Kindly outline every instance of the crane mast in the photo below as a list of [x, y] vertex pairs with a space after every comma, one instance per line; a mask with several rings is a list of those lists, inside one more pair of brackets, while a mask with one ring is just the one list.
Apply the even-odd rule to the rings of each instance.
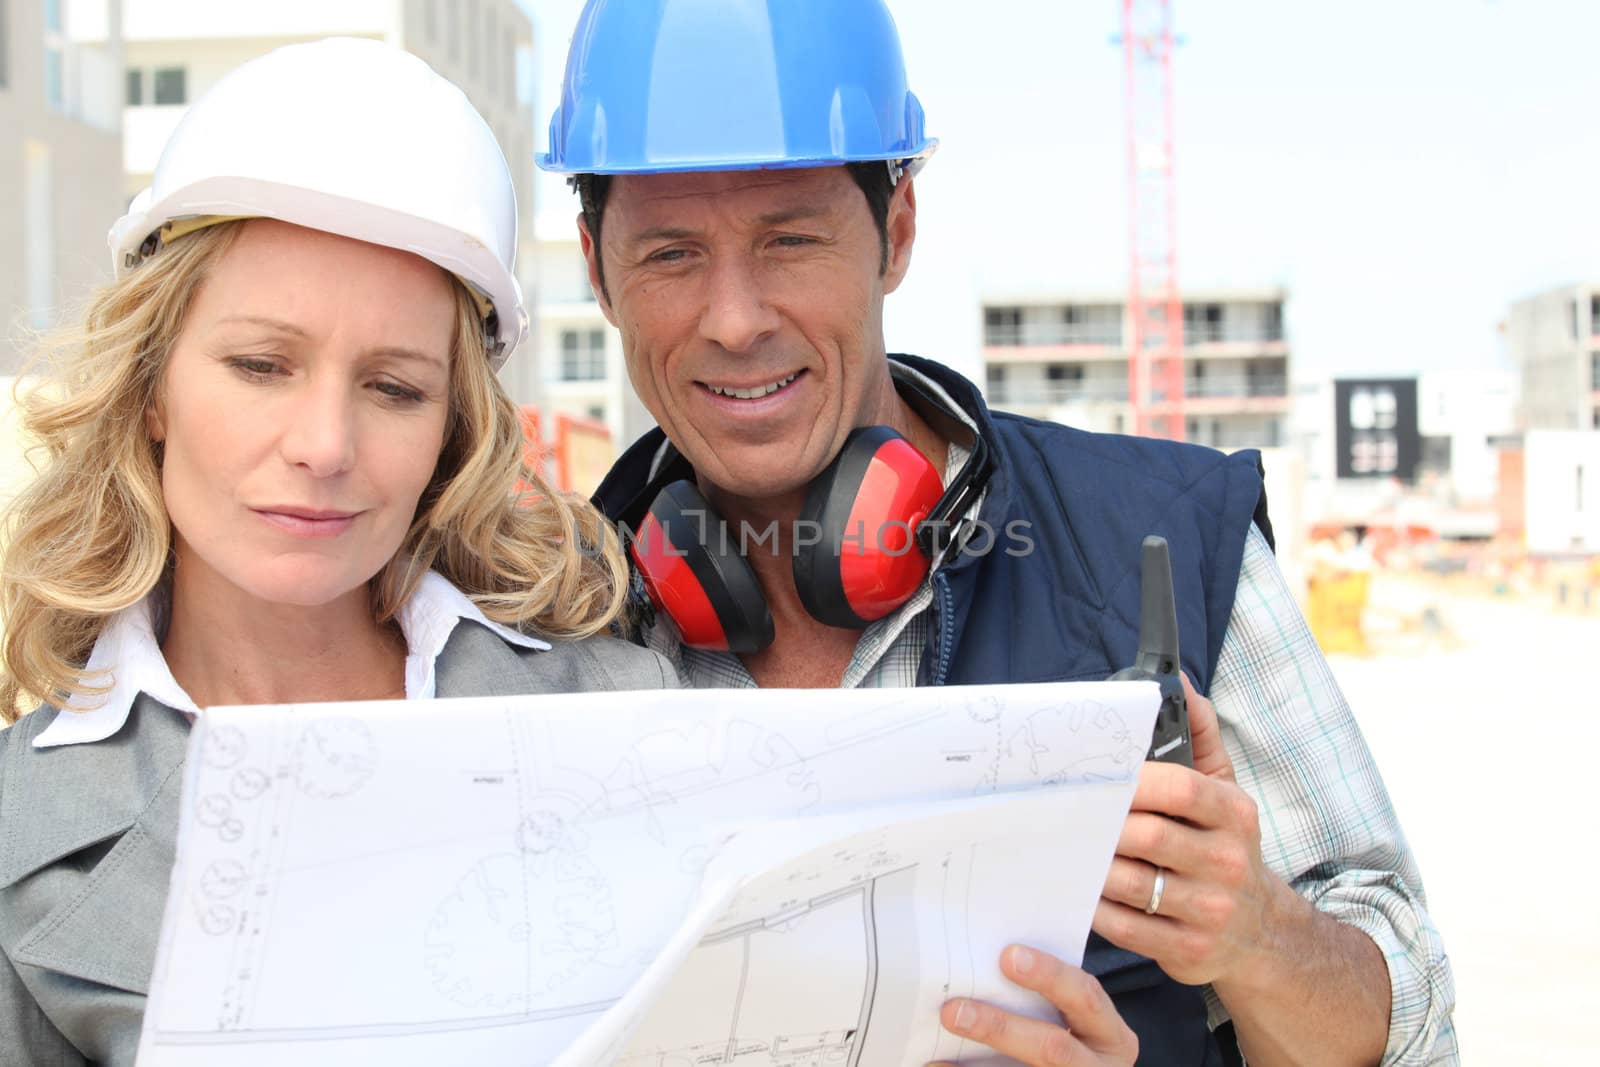
[[1179, 440], [1185, 437], [1184, 400], [1184, 319], [1178, 272], [1175, 181], [1172, 0], [1121, 0], [1128, 174], [1128, 212], [1130, 263], [1127, 313], [1130, 332], [1129, 396], [1134, 434]]

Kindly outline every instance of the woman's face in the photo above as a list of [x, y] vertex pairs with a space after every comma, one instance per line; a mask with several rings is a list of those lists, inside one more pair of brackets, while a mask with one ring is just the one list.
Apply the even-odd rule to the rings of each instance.
[[447, 419], [455, 303], [450, 280], [437, 266], [411, 254], [266, 219], [247, 223], [192, 302], [166, 368], [158, 403], [148, 414], [150, 436], [163, 442], [162, 490], [175, 533], [176, 563], [187, 585], [225, 595], [231, 589], [270, 604], [319, 606], [360, 590], [398, 551], [441, 452]]

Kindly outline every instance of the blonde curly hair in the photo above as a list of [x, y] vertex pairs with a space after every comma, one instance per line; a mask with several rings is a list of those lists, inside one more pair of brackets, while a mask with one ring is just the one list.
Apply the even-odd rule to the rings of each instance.
[[[0, 523], [5, 549], [0, 564], [0, 718], [9, 723], [40, 702], [72, 707], [72, 695], [102, 695], [110, 686], [84, 676], [83, 666], [108, 617], [142, 600], [169, 572], [172, 535], [161, 486], [160, 447], [148, 438], [144, 413], [156, 402], [167, 360], [198, 288], [246, 223], [237, 220], [208, 227], [175, 241], [139, 268], [95, 293], [81, 328], [58, 333], [44, 343], [35, 364], [44, 376], [18, 400], [24, 431], [44, 458], [34, 479], [8, 506]], [[375, 619], [389, 621], [430, 569], [439, 571], [497, 621], [555, 638], [581, 638], [601, 631], [618, 618], [627, 592], [627, 569], [617, 540], [588, 501], [556, 491], [526, 465], [519, 413], [497, 379], [486, 355], [479, 307], [466, 287], [455, 281], [457, 325], [451, 361], [450, 407], [443, 450], [400, 549], [370, 584]]]

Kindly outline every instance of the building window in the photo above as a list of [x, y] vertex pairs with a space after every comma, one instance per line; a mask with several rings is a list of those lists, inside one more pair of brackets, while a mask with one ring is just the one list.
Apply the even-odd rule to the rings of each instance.
[[187, 103], [186, 88], [186, 69], [181, 67], [158, 68], [153, 71], [153, 103], [158, 106], [183, 105]]
[[1049, 364], [1046, 370], [1047, 381], [1056, 382], [1082, 382], [1084, 375], [1084, 367], [1080, 364]]
[[144, 82], [143, 71], [138, 68], [128, 68], [126, 72], [125, 89], [125, 105], [131, 107], [137, 107], [143, 105], [143, 86]]
[[9, 38], [9, 14], [7, 8], [7, 0], [0, 0], [0, 89], [8, 88], [9, 84], [9, 73], [8, 62], [10, 49]]
[[1021, 345], [1022, 309], [1018, 307], [997, 307], [985, 309], [985, 345]]
[[1282, 303], [1270, 303], [1265, 306], [1264, 323], [1265, 335], [1262, 340], [1270, 342], [1282, 341], [1284, 337], [1283, 308]]
[[561, 379], [567, 381], [588, 381], [603, 380], [606, 376], [606, 340], [605, 331], [601, 329], [584, 330], [564, 330], [561, 334]]
[[1359, 430], [1392, 430], [1397, 426], [1398, 405], [1396, 393], [1393, 389], [1380, 386], [1356, 387], [1351, 396], [1349, 421], [1352, 428]]
[[1183, 308], [1183, 314], [1185, 337], [1189, 343], [1202, 344], [1219, 342], [1223, 340], [1223, 307], [1219, 304], [1186, 304]]
[[62, 27], [61, 0], [44, 0], [44, 68], [46, 101], [49, 106], [57, 110], [65, 110], [65, 62], [66, 42]]

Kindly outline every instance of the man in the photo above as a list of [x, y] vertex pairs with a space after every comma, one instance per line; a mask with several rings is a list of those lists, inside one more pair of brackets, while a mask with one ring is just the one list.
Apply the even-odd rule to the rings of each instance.
[[[645, 620], [644, 635], [696, 685], [820, 687], [1100, 679], [1133, 661], [1137, 640], [1139, 545], [1144, 534], [1163, 534], [1172, 546], [1184, 671], [1216, 704], [1192, 694], [1196, 770], [1155, 762], [1145, 767], [1096, 917], [1083, 973], [1041, 954], [1008, 949], [1005, 973], [1060, 1006], [1068, 1027], [1046, 1026], [963, 1001], [945, 1006], [944, 1025], [1026, 1063], [1130, 1063], [1225, 1063], [1376, 1063], [1453, 1062], [1452, 980], [1424, 906], [1419, 876], [1364, 743], [1272, 560], [1256, 456], [1084, 432], [989, 411], [972, 383], [931, 361], [886, 354], [881, 306], [908, 272], [916, 229], [915, 169], [934, 148], [905, 78], [895, 28], [878, 0], [592, 0], [579, 21], [544, 168], [576, 175], [582, 246], [602, 309], [622, 335], [631, 383], [660, 426], [626, 452], [596, 496], [612, 517], [638, 530], [657, 490], [677, 478], [691, 481], [743, 551], [767, 619], [741, 652], [685, 647], [665, 613]], [[819, 484], [832, 485], [855, 429], [894, 428], [940, 473], [956, 511], [922, 542], [934, 564], [907, 601], [861, 629], [824, 622], [794, 576]]]

